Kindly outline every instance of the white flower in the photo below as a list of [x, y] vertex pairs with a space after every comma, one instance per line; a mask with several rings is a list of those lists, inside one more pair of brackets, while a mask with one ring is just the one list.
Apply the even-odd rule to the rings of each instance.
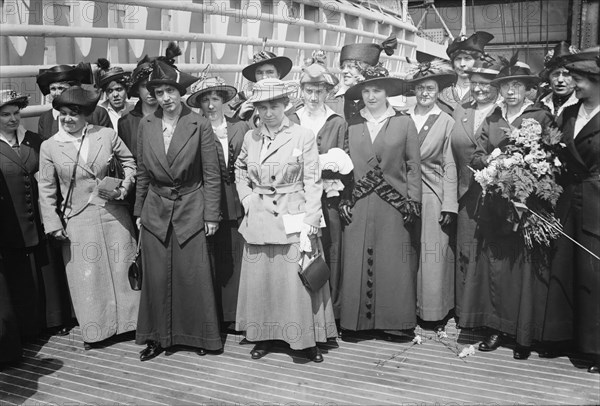
[[555, 157], [553, 163], [555, 167], [561, 167], [562, 165], [562, 164], [558, 157]]
[[468, 347], [464, 347], [458, 355], [459, 358], [465, 358], [470, 355], [474, 355], [475, 353], [475, 349], [473, 345], [469, 345]]
[[488, 162], [489, 162], [496, 158], [502, 154], [502, 152], [499, 148], [495, 148], [492, 152], [488, 158]]
[[448, 336], [445, 330], [438, 330], [440, 331], [436, 331], [437, 337], [440, 339], [447, 339], [448, 337]]
[[420, 335], [416, 335], [412, 341], [414, 344], [418, 345], [422, 344], [422, 337]]

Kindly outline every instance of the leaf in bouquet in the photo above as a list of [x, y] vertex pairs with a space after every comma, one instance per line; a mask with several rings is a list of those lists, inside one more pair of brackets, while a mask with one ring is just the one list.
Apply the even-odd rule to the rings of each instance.
[[551, 146], [556, 145], [560, 146], [561, 141], [563, 137], [563, 136], [562, 132], [558, 129], [553, 127], [546, 127], [543, 132], [542, 135], [542, 142], [547, 145]]

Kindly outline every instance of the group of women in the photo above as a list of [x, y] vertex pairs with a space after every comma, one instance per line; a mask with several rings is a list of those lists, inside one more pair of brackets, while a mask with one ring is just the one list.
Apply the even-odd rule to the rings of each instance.
[[[223, 350], [222, 330], [229, 328], [244, 332], [246, 341], [254, 343], [251, 358], [261, 359], [282, 341], [316, 363], [324, 360], [317, 344], [361, 330], [384, 330], [410, 335], [418, 322], [443, 333], [447, 319], [455, 315], [461, 328], [487, 328], [487, 335], [478, 348], [487, 352], [512, 342], [515, 359], [526, 359], [535, 343], [541, 356], [558, 356], [560, 348], [546, 344], [575, 339], [581, 352], [590, 355], [590, 372], [598, 372], [600, 350], [599, 261], [563, 237], [557, 241], [554, 260], [540, 263], [498, 213], [505, 206], [486, 202], [469, 169], [484, 169], [493, 150], [507, 144], [504, 128], [519, 127], [524, 118], [533, 118], [545, 128], [559, 125], [564, 134], [565, 160], [564, 193], [558, 206], [565, 232], [596, 254], [600, 253], [599, 212], [589, 204], [598, 193], [599, 68], [598, 48], [563, 57], [561, 64], [573, 77], [578, 104], [568, 107], [557, 117], [529, 99], [541, 80], [525, 64], [514, 59], [499, 67], [483, 50], [493, 36], [482, 32], [454, 41], [447, 50], [452, 65], [436, 60], [419, 64], [402, 79], [393, 77], [378, 61], [380, 52], [393, 53], [393, 37], [380, 44], [351, 44], [342, 50], [343, 85], [326, 67], [321, 54], [314, 55], [300, 75], [299, 88], [281, 80], [291, 69], [291, 60], [262, 51], [242, 73], [253, 85], [252, 95], [228, 118], [225, 107], [239, 92], [218, 77], [199, 79], [176, 69], [173, 48], [165, 57], [145, 58], [137, 65], [130, 91], [141, 96], [134, 120], [125, 115], [119, 122], [119, 132], [87, 123], [99, 100], [96, 92], [72, 85], [52, 101], [60, 116], [59, 131], [46, 142], [19, 126], [19, 112], [26, 104], [25, 96], [4, 92], [0, 108], [2, 168], [2, 204], [12, 204], [13, 235], [2, 239], [1, 290], [27, 282], [11, 281], [20, 262], [33, 260], [45, 235], [62, 242], [62, 253], [75, 312], [87, 349], [115, 334], [136, 330], [136, 343], [147, 346], [139, 353], [142, 362], [182, 346], [193, 348], [200, 355]], [[136, 248], [133, 219], [139, 228], [144, 276], [141, 293], [130, 289], [126, 273]], [[304, 283], [298, 273], [309, 272], [320, 255], [330, 268], [329, 280], [316, 286]], [[122, 163], [124, 178], [115, 190], [101, 187], [112, 158]], [[2, 323], [13, 330], [22, 324], [19, 299], [12, 296], [11, 311], [1, 315]], [[416, 103], [403, 111], [393, 108], [388, 97], [412, 95]], [[336, 88], [344, 109], [329, 106]], [[133, 215], [127, 210], [128, 194], [135, 193]], [[572, 304], [570, 316], [558, 303]], [[2, 334], [1, 340], [14, 340], [15, 334]]]

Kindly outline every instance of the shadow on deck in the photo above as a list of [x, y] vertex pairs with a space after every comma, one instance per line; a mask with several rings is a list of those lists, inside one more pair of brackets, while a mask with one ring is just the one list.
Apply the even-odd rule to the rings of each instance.
[[137, 354], [142, 348], [129, 339], [114, 340], [106, 347], [84, 351], [79, 330], [74, 328], [70, 336], [40, 339], [26, 346], [22, 363], [0, 371], [0, 406], [19, 404], [112, 404], [148, 405], [189, 404], [290, 404], [335, 405], [360, 404], [483, 404], [494, 405], [600, 404], [600, 375], [587, 373], [583, 363], [575, 357], [540, 359], [535, 352], [527, 361], [514, 360], [510, 348], [501, 348], [491, 353], [478, 352], [463, 359], [455, 355], [464, 347], [478, 342], [482, 337], [473, 332], [459, 334], [452, 320], [447, 327], [448, 338], [440, 342], [431, 331], [416, 329], [424, 341], [419, 345], [387, 335], [358, 335], [353, 340], [332, 342], [322, 346], [325, 362], [318, 364], [306, 361], [301, 354], [280, 347], [261, 360], [251, 360], [249, 354], [252, 346], [240, 344], [242, 336], [228, 334], [223, 354], [201, 357], [190, 351], [182, 350], [141, 364]]

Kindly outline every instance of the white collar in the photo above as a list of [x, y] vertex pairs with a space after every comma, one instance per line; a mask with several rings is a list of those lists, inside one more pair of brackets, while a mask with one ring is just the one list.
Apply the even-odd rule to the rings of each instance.
[[387, 109], [385, 112], [380, 118], [376, 119], [375, 119], [370, 111], [365, 106], [364, 108], [360, 110], [360, 114], [367, 122], [376, 123], [374, 124], [380, 123], [387, 119], [396, 115], [396, 112], [390, 104], [388, 102]]
[[117, 111], [113, 108], [108, 99], [107, 99], [101, 103], [100, 106], [107, 110], [108, 112], [119, 116], [123, 116], [124, 115], [130, 111], [130, 107], [129, 103], [125, 102], [123, 109], [119, 111]]
[[578, 113], [578, 119], [579, 117], [587, 121], [590, 121], [596, 114], [600, 113], [600, 105], [597, 106], [588, 114], [587, 115], [583, 102], [580, 106]]
[[60, 111], [53, 108], [51, 109], [52, 113], [54, 119], [57, 120], [60, 115]]
[[[441, 114], [442, 111], [437, 104], [435, 102], [434, 106], [427, 114], [423, 115], [419, 115], [419, 116], [424, 117], [426, 117], [430, 115], [437, 115]], [[416, 116], [415, 111], [415, 110], [418, 105], [414, 105], [410, 107], [409, 107], [407, 111], [410, 115], [414, 117]]]
[[[18, 141], [18, 145], [21, 145], [25, 136], [26, 131], [24, 127], [20, 124], [16, 131], [17, 141]], [[12, 146], [8, 141], [8, 140], [4, 135], [0, 134], [0, 141], [3, 141]]]
[[211, 125], [213, 129], [214, 130], [222, 130], [226, 128], [227, 126], [227, 122], [224, 116], [223, 115], [223, 119], [221, 124], [215, 127], [216, 126], [212, 126], [212, 122]]
[[[328, 105], [324, 104], [325, 112], [325, 116], [324, 114], [325, 121], [330, 117], [333, 115], [337, 115], [337, 113], [331, 109]], [[298, 108], [297, 115], [300, 116], [305, 115], [310, 118], [310, 113], [308, 109], [304, 106], [299, 109]], [[322, 117], [324, 116], [320, 116], [318, 117]]]
[[88, 132], [93, 126], [92, 124], [88, 124], [84, 127], [83, 132], [81, 137], [76, 137], [68, 133], [61, 128], [54, 136], [53, 138], [57, 141], [62, 142], [79, 142]]

